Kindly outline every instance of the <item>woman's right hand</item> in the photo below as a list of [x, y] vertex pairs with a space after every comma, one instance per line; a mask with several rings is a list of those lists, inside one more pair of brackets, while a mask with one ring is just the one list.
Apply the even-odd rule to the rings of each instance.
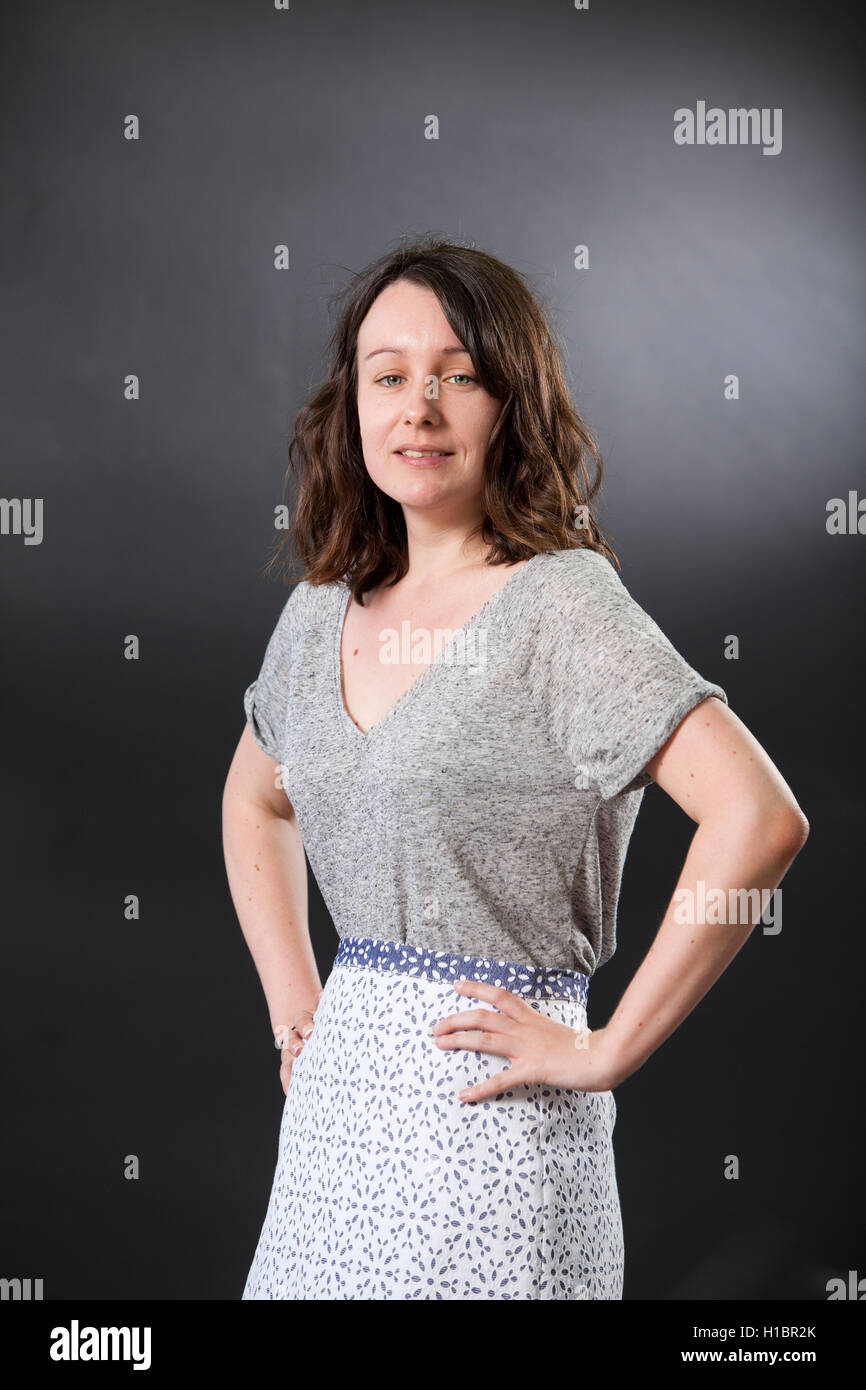
[[[314, 1021], [313, 1010], [300, 1011], [296, 1017], [294, 1025], [289, 1029], [286, 1037], [278, 1040], [282, 1043], [280, 1053], [281, 1058], [280, 1079], [285, 1095], [288, 1091], [293, 1063], [300, 1054], [306, 1041], [313, 1031]], [[324, 989], [320, 988], [315, 998], [314, 1009], [317, 1005]]]

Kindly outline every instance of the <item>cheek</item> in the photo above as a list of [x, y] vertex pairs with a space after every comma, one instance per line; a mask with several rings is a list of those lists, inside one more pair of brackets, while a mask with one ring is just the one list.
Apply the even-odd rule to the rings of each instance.
[[368, 396], [360, 392], [357, 402], [359, 425], [362, 440], [371, 447], [381, 447], [386, 440], [393, 425], [393, 410], [389, 411], [386, 403], [381, 398]]
[[385, 447], [390, 434], [390, 428], [381, 426], [377, 423], [368, 421], [366, 425], [361, 421], [361, 443], [364, 460], [368, 470], [374, 478], [386, 471], [390, 461]]
[[359, 416], [361, 436], [361, 446], [365, 467], [369, 476], [376, 485], [387, 492], [393, 469], [393, 460], [389, 459], [386, 449], [386, 444], [390, 431], [390, 425], [381, 426], [375, 421], [365, 420]]
[[499, 406], [489, 398], [477, 397], [467, 398], [462, 402], [464, 409], [455, 413], [454, 425], [463, 436], [467, 448], [474, 452], [485, 449], [499, 414]]

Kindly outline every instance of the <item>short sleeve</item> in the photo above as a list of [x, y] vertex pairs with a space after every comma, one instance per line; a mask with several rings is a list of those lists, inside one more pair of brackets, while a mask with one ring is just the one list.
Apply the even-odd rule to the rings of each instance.
[[724, 688], [702, 677], [675, 648], [655, 622], [631, 596], [610, 561], [593, 550], [558, 551], [545, 598], [533, 663], [533, 682], [549, 718], [554, 737], [587, 787], [595, 786], [604, 800], [645, 787], [653, 781], [644, 769], [689, 712], [711, 695], [728, 704]]
[[257, 679], [246, 688], [243, 698], [244, 712], [254, 740], [263, 751], [276, 761], [280, 761], [283, 755], [282, 747], [288, 696], [288, 680], [303, 610], [303, 591], [307, 587], [303, 581], [296, 584], [284, 606], [268, 643]]

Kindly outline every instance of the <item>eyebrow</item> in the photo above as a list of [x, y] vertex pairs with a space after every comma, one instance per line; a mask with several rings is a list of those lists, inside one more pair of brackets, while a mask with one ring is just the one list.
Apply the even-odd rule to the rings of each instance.
[[[368, 360], [373, 357], [380, 354], [391, 353], [397, 355], [403, 355], [403, 350], [396, 347], [382, 347], [367, 354], [364, 360]], [[461, 354], [470, 356], [469, 351], [463, 347], [452, 346], [441, 349], [441, 355]]]

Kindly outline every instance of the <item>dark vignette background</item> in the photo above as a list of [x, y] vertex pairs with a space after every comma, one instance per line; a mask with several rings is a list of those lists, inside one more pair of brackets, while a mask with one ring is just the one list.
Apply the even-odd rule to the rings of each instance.
[[[44, 498], [43, 544], [2, 534], [4, 1150], [0, 1276], [43, 1278], [45, 1298], [238, 1299], [265, 1213], [283, 1101], [263, 996], [233, 912], [220, 852], [220, 791], [243, 721], [241, 692], [254, 677], [287, 591], [261, 580], [292, 418], [323, 369], [327, 292], [405, 233], [431, 229], [474, 241], [529, 274], [564, 332], [574, 393], [606, 456], [603, 513], [629, 589], [697, 669], [717, 682], [781, 769], [812, 824], [809, 843], [783, 884], [783, 932], [753, 937], [696, 1012], [617, 1094], [616, 1155], [626, 1234], [626, 1299], [826, 1299], [826, 1280], [866, 1266], [863, 1237], [862, 1030], [862, 572], [864, 537], [826, 534], [826, 501], [863, 485], [862, 56], [850, 11], [752, 3], [553, 3], [293, 3], [289, 12], [243, 3], [57, 4], [6, 6], [2, 22], [3, 496]], [[648, 789], [625, 870], [617, 954], [592, 982], [590, 1024], [603, 1024], [640, 961], [665, 908], [694, 827], [656, 787]], [[674, 146], [673, 111], [697, 104], [783, 108], [783, 148]], [[337, 949], [334, 931], [312, 884], [312, 931], [323, 978]], [[141, 401], [123, 401], [125, 374], [141, 376]], [[140, 635], [140, 661], [122, 659], [125, 634]], [[723, 400], [723, 377], [740, 375], [741, 400]], [[141, 117], [140, 141], [121, 138], [127, 113]], [[291, 270], [273, 269], [275, 244], [290, 246]], [[140, 894], [141, 920], [124, 920], [126, 894]], [[572, 268], [576, 244], [589, 244], [590, 270]], [[422, 138], [429, 112], [441, 119], [438, 143]], [[141, 1179], [124, 1180], [125, 1155], [139, 1155]], [[741, 1160], [740, 1180], [723, 1179], [726, 1154]], [[740, 660], [724, 659], [726, 635], [740, 636]]]

